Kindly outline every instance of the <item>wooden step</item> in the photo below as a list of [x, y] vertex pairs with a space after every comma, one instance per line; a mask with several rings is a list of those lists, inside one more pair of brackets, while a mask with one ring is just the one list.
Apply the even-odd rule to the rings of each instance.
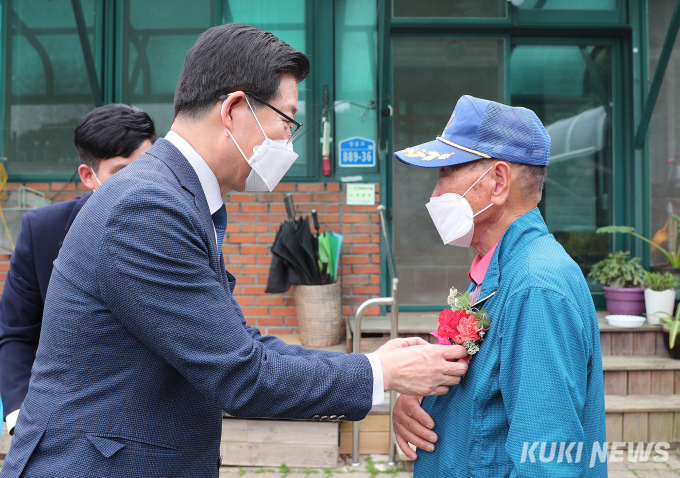
[[667, 442], [671, 443], [680, 441], [680, 395], [605, 395], [605, 402], [607, 442]]
[[605, 395], [605, 411], [608, 413], [621, 413], [632, 412], [636, 413], [647, 412], [680, 412], [680, 395]]
[[[437, 329], [438, 323], [438, 313], [400, 313], [398, 320], [398, 330], [399, 334], [410, 334], [421, 335], [428, 334]], [[391, 316], [362, 316], [361, 333], [376, 333], [389, 334], [391, 329]], [[354, 319], [348, 321], [354, 332]]]
[[676, 360], [665, 357], [657, 356], [603, 356], [603, 371], [642, 371], [646, 370], [650, 371], [675, 370], [680, 370], [680, 360]]

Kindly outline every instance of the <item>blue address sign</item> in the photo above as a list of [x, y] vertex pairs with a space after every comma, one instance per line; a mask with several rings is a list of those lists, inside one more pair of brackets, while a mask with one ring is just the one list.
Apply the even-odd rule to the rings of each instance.
[[341, 141], [339, 145], [339, 166], [344, 167], [372, 167], [376, 165], [375, 154], [375, 142], [366, 138], [358, 137], [353, 137]]

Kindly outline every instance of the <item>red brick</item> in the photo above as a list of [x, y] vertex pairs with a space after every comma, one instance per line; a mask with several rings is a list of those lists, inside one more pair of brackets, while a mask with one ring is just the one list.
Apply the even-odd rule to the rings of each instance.
[[380, 290], [379, 286], [356, 286], [354, 287], [353, 288], [353, 293], [356, 294], [379, 294]]
[[352, 211], [352, 206], [344, 204], [343, 203], [342, 209], [344, 213], [351, 213]]
[[248, 255], [230, 255], [227, 260], [224, 261], [230, 264], [255, 264], [256, 260], [256, 256]]
[[65, 191], [76, 191], [77, 189], [76, 184], [74, 183], [51, 183], [50, 188], [53, 191], [58, 191], [62, 190]]
[[[285, 299], [285, 305], [290, 306], [294, 306], [296, 305], [294, 297], [288, 297], [286, 298]], [[293, 291], [294, 288], [292, 286], [291, 289], [288, 291]]]
[[369, 216], [365, 214], [344, 214], [343, 217], [343, 222], [346, 223], [366, 223], [370, 222], [370, 216]]
[[335, 192], [340, 191], [340, 183], [327, 183], [326, 186], [326, 190], [330, 192]]
[[346, 235], [346, 234], [350, 234], [352, 231], [352, 229], [351, 225], [343, 225], [342, 228], [342, 233]]
[[274, 214], [270, 214], [266, 215], [262, 214], [260, 215], [259, 215], [257, 220], [261, 222], [282, 222], [286, 220], [288, 218], [284, 215]]
[[313, 201], [318, 202], [338, 202], [340, 199], [339, 194], [329, 193], [325, 193], [323, 194], [314, 194], [313, 197]]
[[258, 224], [246, 223], [248, 224], [243, 224], [239, 227], [241, 227], [241, 232], [253, 232], [257, 233], [262, 232], [268, 232], [269, 228], [267, 224]]
[[262, 284], [266, 285], [268, 282], [268, 276], [266, 275], [259, 275], [261, 276], [257, 276], [257, 284]]
[[0, 254], [0, 261], [10, 261], [11, 259], [11, 255], [7, 254]]
[[346, 255], [342, 258], [343, 264], [368, 264], [369, 262], [369, 257], [365, 255]]
[[340, 225], [333, 224], [329, 224], [325, 229], [325, 231], [323, 232], [332, 231], [336, 233], [340, 233]]
[[229, 220], [231, 221], [238, 222], [256, 222], [258, 217], [254, 214], [230, 214], [229, 216]]
[[[244, 285], [253, 285], [257, 282], [254, 276], [247, 276], [243, 275], [239, 272], [237, 279], [237, 283]], [[238, 275], [233, 272], [231, 272], [235, 275]]]
[[342, 315], [347, 316], [351, 314], [351, 308], [348, 306], [343, 306], [342, 309]]
[[379, 255], [375, 255], [371, 257], [371, 262], [375, 264], [380, 264], [381, 260], [381, 259]]
[[243, 287], [243, 293], [249, 295], [263, 295], [264, 293], [265, 287], [253, 286], [249, 286], [247, 287]]
[[226, 229], [226, 233], [236, 233], [240, 232], [240, 227], [238, 224], [228, 223]]
[[227, 203], [225, 205], [227, 213], [236, 213], [240, 212], [240, 205], [238, 204], [231, 204]]
[[222, 250], [223, 254], [235, 254], [239, 253], [239, 250], [240, 246], [236, 245], [229, 245], [225, 243], [223, 243]]
[[268, 212], [268, 205], [264, 204], [242, 204], [241, 207], [241, 212], [246, 213], [264, 213]]
[[256, 322], [257, 322], [255, 318], [246, 318], [246, 324], [250, 326], [256, 326]]
[[260, 202], [283, 202], [284, 198], [284, 194], [266, 193], [260, 193], [262, 194], [258, 194], [257, 201]]
[[271, 335], [277, 335], [294, 334], [298, 334], [300, 330], [296, 329], [286, 328], [267, 328], [266, 333], [266, 334]]
[[365, 213], [376, 214], [377, 212], [377, 206], [352, 206], [352, 212], [355, 213]]
[[379, 274], [380, 272], [380, 267], [375, 265], [370, 265], [366, 266], [353, 266], [353, 273], [356, 274]]
[[[251, 234], [229, 234], [225, 240], [225, 242], [234, 244], [241, 243], [254, 243], [256, 240], [256, 236]], [[260, 236], [258, 236], [259, 241]]]
[[242, 311], [245, 317], [246, 316], [265, 316], [269, 315], [269, 310], [268, 308], [258, 307], [242, 307]]
[[68, 194], [64, 194], [64, 200], [67, 200], [75, 198], [81, 195], [81, 193], [66, 193]]
[[229, 193], [227, 196], [229, 202], [255, 202], [257, 198], [258, 197], [254, 194], [236, 193]]
[[352, 252], [355, 254], [373, 254], [380, 253], [380, 247], [376, 245], [357, 245], [352, 248]]
[[370, 283], [373, 284], [380, 284], [380, 276], [375, 275], [371, 275], [373, 276], [370, 276]]
[[265, 254], [269, 253], [269, 247], [265, 246], [241, 246], [241, 252], [244, 254]]
[[381, 236], [376, 234], [376, 235], [371, 236], [371, 243], [378, 244], [381, 242]]
[[380, 232], [380, 229], [379, 225], [370, 225], [358, 224], [353, 226], [353, 232], [358, 233], [376, 233], [376, 234]]
[[343, 244], [365, 244], [369, 243], [370, 237], [369, 235], [365, 235], [349, 234], [351, 235], [346, 235], [343, 240]]
[[321, 224], [332, 223], [336, 223], [340, 222], [340, 216], [336, 214], [320, 214], [318, 215], [319, 223]]
[[286, 209], [285, 204], [270, 204], [269, 207], [270, 212], [275, 213], [287, 213]]
[[247, 306], [255, 305], [255, 297], [242, 296], [237, 299], [237, 302], [240, 307]]
[[311, 204], [300, 204], [296, 205], [296, 207], [298, 214], [303, 213], [311, 214], [312, 210], [316, 210], [318, 214], [325, 212], [325, 205], [321, 204], [313, 203]]
[[[258, 233], [256, 242], [259, 243], [268, 243], [270, 244], [274, 242], [275, 236], [274, 234], [259, 234]], [[248, 241], [243, 241], [246, 242]]]
[[295, 308], [272, 308], [270, 312], [271, 312], [272, 315], [283, 316], [296, 316], [297, 312]]
[[244, 274], [259, 275], [267, 275], [269, 272], [269, 267], [257, 266], [246, 266], [242, 269]]
[[284, 319], [282, 318], [259, 318], [258, 321], [258, 326], [283, 326], [284, 324]]
[[310, 194], [293, 194], [292, 197], [294, 203], [310, 202], [312, 199], [312, 195]]
[[264, 255], [261, 255], [257, 256], [257, 263], [263, 265], [267, 265], [267, 266], [271, 265], [272, 260], [272, 256], [270, 255], [262, 256]]
[[298, 319], [297, 317], [289, 317], [291, 318], [286, 318], [285, 323], [286, 326], [293, 326], [297, 327], [299, 326]]
[[352, 285], [360, 285], [369, 284], [369, 279], [373, 276], [350, 276], [343, 278], [343, 284]]
[[284, 304], [284, 298], [280, 297], [266, 296], [264, 297], [258, 297], [257, 300], [257, 304], [261, 306], [283, 306]]
[[296, 189], [300, 192], [317, 191], [324, 191], [324, 184], [322, 183], [300, 183], [302, 184], [298, 184], [298, 188]]

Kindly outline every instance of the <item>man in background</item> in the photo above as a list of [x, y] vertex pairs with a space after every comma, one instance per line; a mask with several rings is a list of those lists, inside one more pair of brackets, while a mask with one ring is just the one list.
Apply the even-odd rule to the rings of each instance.
[[[0, 388], [8, 430], [13, 433], [21, 405], [26, 395], [40, 336], [44, 302], [53, 266], [65, 237], [80, 209], [91, 196], [91, 192], [72, 199], [30, 211], [23, 216], [21, 227], [0, 301]], [[121, 104], [109, 104], [95, 109], [86, 115], [75, 129], [74, 140], [80, 162], [78, 170], [82, 183], [89, 189], [94, 191], [111, 176], [145, 153], [156, 139], [154, 123], [150, 116], [140, 109]]]

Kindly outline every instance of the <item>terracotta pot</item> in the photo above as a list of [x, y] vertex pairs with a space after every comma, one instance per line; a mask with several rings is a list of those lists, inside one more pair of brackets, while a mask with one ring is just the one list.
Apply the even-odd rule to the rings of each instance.
[[675, 289], [670, 289], [662, 291], [657, 291], [647, 288], [644, 292], [646, 315], [648, 323], [652, 325], [659, 325], [661, 317], [667, 317], [672, 316], [675, 302], [675, 297], [676, 293]]
[[643, 315], [645, 309], [644, 288], [616, 288], [603, 286], [604, 294], [606, 299], [608, 312], [612, 315]]

